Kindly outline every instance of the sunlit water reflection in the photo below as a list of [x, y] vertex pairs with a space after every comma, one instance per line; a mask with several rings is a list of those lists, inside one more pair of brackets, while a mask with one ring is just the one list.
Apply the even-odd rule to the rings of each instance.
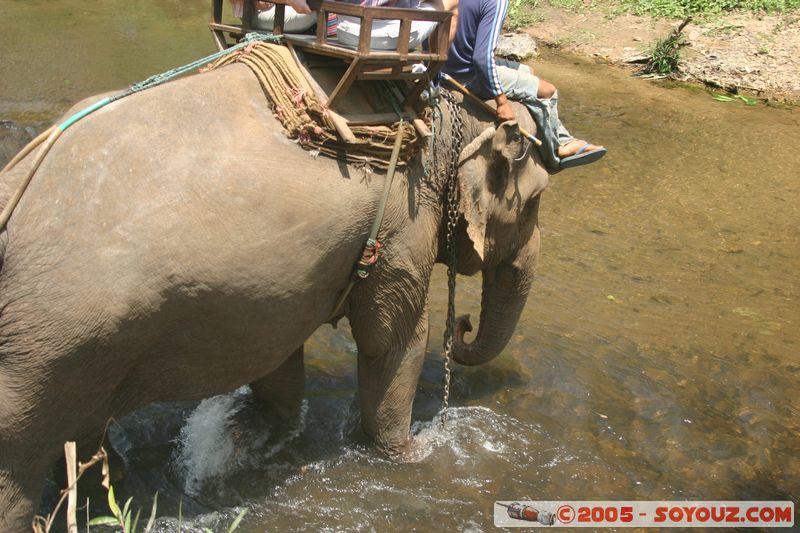
[[[444, 274], [438, 268], [432, 285], [432, 343], [415, 404], [416, 462], [394, 464], [377, 455], [358, 432], [354, 348], [346, 330], [321, 329], [307, 345], [309, 387], [303, 418], [291, 427], [276, 428], [258, 416], [245, 389], [206, 402], [153, 407], [125, 420], [113, 435], [131, 470], [121, 490], [143, 505], [159, 489], [160, 531], [176, 531], [179, 500], [186, 527], [222, 529], [246, 506], [245, 531], [432, 529], [478, 531], [491, 529], [492, 502], [497, 499], [791, 499], [800, 498], [800, 401], [795, 391], [800, 376], [798, 286], [800, 266], [800, 153], [792, 148], [800, 136], [799, 110], [716, 102], [706, 92], [655, 86], [609, 68], [549, 56], [534, 67], [560, 88], [564, 120], [576, 135], [607, 145], [611, 152], [601, 163], [555, 175], [542, 201], [542, 258], [534, 292], [506, 353], [484, 368], [455, 368], [450, 423], [441, 427], [437, 417], [442, 395], [440, 349], [446, 294]], [[10, 16], [1, 17], [0, 117], [39, 127], [86, 95], [129, 84], [212, 51], [206, 2], [37, 2], [0, 2]], [[458, 311], [478, 315], [479, 280], [460, 278]]]

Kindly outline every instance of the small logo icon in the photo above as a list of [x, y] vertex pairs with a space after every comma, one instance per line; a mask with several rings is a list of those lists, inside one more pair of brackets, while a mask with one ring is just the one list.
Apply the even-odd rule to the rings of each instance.
[[569, 524], [574, 520], [576, 515], [575, 511], [573, 507], [569, 505], [562, 505], [557, 509], [556, 514], [559, 521], [564, 524]]
[[543, 525], [553, 525], [555, 521], [553, 513], [546, 511], [541, 511], [530, 506], [521, 504], [517, 502], [512, 503], [508, 505], [499, 502], [495, 502], [500, 506], [506, 508], [508, 516], [513, 519], [534, 522], [538, 522]]

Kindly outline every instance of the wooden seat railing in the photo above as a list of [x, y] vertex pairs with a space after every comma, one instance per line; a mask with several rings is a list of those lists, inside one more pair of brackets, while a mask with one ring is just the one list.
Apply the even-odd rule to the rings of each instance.
[[[434, 77], [446, 63], [451, 19], [451, 12], [443, 11], [373, 6], [369, 7], [327, 0], [307, 2], [317, 12], [316, 35], [294, 34], [284, 34], [284, 28], [286, 0], [273, 0], [275, 7], [275, 16], [272, 34], [283, 36], [289, 48], [299, 48], [304, 52], [338, 58], [348, 64], [346, 71], [330, 94], [322, 94], [323, 100], [329, 108], [335, 109], [336, 104], [356, 80], [409, 80], [415, 83], [403, 101], [403, 108], [407, 110], [414, 104], [430, 78]], [[220, 51], [230, 45], [225, 34], [240, 38], [250, 31], [264, 32], [253, 27], [252, 22], [255, 16], [254, 0], [244, 0], [244, 13], [241, 24], [223, 24], [223, 0], [213, 0], [213, 21], [209, 24]], [[327, 35], [327, 18], [329, 13], [360, 18], [360, 34], [357, 48], [346, 47]], [[373, 20], [400, 20], [400, 27], [396, 50], [372, 50], [370, 46]], [[413, 21], [433, 21], [438, 24], [428, 39], [428, 50], [409, 50], [409, 42]], [[413, 72], [410, 66], [417, 63], [425, 64], [427, 72]]]

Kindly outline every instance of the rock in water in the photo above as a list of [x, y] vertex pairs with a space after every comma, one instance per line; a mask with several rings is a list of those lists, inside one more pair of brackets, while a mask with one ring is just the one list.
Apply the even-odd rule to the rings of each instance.
[[529, 35], [525, 33], [511, 33], [501, 35], [495, 52], [497, 56], [520, 62], [530, 59], [538, 55], [538, 49], [536, 41]]
[[12, 121], [0, 120], [0, 168], [4, 167], [9, 160], [14, 156], [26, 145], [32, 140], [32, 137], [26, 129]]

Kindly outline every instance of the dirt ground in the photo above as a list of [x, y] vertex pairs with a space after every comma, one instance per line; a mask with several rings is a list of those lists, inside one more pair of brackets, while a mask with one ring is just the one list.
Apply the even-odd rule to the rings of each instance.
[[[697, 82], [727, 90], [790, 103], [800, 103], [800, 12], [781, 15], [727, 14], [705, 21], [693, 21], [683, 30], [688, 44], [682, 51], [682, 58], [676, 78], [684, 81]], [[529, 15], [530, 23], [526, 31], [542, 45], [556, 47], [592, 57], [596, 60], [639, 68], [633, 61], [646, 55], [649, 46], [657, 39], [663, 38], [679, 25], [679, 21], [629, 15], [610, 16], [599, 9], [583, 9], [577, 12], [552, 6], [542, 1]]]

